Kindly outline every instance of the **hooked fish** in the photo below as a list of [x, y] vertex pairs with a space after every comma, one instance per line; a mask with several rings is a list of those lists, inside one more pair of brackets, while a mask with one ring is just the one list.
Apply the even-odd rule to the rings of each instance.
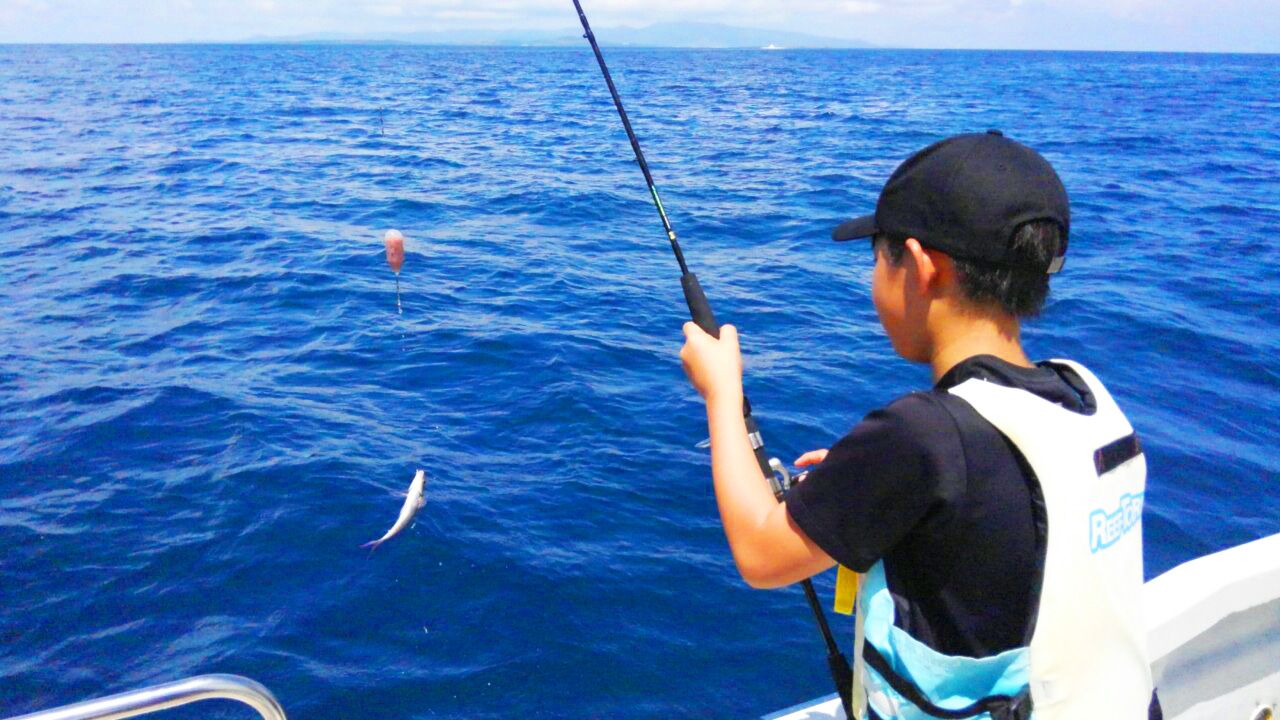
[[425, 505], [424, 491], [425, 481], [425, 471], [420, 469], [414, 476], [396, 522], [381, 538], [361, 545], [361, 548], [369, 548], [373, 550], [402, 531], [412, 520], [417, 511]]

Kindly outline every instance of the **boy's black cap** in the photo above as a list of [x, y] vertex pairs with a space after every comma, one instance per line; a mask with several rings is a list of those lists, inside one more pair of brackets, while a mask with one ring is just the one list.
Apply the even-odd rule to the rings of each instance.
[[1008, 243], [1019, 225], [1034, 220], [1051, 219], [1061, 226], [1064, 238], [1057, 256], [1045, 271], [1052, 274], [1061, 269], [1065, 255], [1070, 222], [1068, 197], [1063, 184], [1049, 163], [1033, 150], [994, 130], [983, 133], [963, 134], [940, 141], [914, 154], [895, 170], [881, 192], [874, 215], [857, 218], [839, 225], [831, 234], [836, 241], [869, 238], [880, 233], [899, 239], [916, 238], [921, 244], [959, 258], [999, 265], [1013, 265], [1007, 254]]

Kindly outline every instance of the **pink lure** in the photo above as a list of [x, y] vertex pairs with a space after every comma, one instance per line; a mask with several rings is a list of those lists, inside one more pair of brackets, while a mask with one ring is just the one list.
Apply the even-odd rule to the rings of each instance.
[[399, 274], [403, 265], [405, 257], [404, 236], [397, 230], [392, 229], [387, 231], [384, 236], [387, 261], [394, 273]]

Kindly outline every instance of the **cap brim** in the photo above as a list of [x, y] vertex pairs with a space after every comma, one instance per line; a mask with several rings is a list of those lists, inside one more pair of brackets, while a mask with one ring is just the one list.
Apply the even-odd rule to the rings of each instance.
[[831, 234], [834, 241], [846, 241], [873, 237], [878, 231], [875, 216], [869, 215], [844, 222], [835, 228]]

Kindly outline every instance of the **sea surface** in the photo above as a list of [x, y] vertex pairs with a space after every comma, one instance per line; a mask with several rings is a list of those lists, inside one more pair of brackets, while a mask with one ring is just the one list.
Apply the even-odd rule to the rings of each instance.
[[[711, 491], [704, 414], [678, 363], [683, 307], [675, 262], [587, 45], [563, 49], [247, 46], [0, 46], [0, 717], [205, 672], [242, 673], [267, 684], [294, 718], [747, 718], [829, 692], [820, 638], [798, 590], [751, 591], [734, 572]], [[1148, 577], [1191, 558], [1280, 531], [1280, 56], [891, 51], [605, 50], [686, 252], [722, 319], [741, 327], [750, 393], [771, 450], [785, 460], [834, 441], [870, 410], [929, 382], [927, 371], [895, 358], [869, 304], [869, 249], [828, 241], [833, 223], [869, 211], [887, 174], [912, 151], [952, 133], [998, 128], [1038, 149], [1057, 166], [1073, 199], [1072, 247], [1045, 313], [1024, 331], [1033, 356], [1078, 358], [1105, 378], [1143, 437], [1151, 470], [1145, 530]], [[428, 472], [427, 504], [411, 529], [372, 554], [358, 548], [390, 527], [415, 468]], [[400, 315], [380, 236], [393, 226], [410, 238]], [[224, 704], [174, 717], [249, 717]]]

